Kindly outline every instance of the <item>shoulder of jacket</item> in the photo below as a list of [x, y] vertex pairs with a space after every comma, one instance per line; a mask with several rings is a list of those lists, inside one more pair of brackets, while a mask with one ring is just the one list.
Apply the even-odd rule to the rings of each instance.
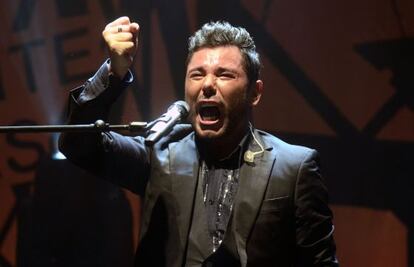
[[315, 151], [314, 149], [301, 145], [292, 144], [285, 141], [279, 138], [274, 135], [264, 131], [256, 129], [255, 131], [257, 135], [259, 135], [262, 140], [264, 144], [264, 145], [275, 150], [277, 154], [301, 155], [307, 155]]

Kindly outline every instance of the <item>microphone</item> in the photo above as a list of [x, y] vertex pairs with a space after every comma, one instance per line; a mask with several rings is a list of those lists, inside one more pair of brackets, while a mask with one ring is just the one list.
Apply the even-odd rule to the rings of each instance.
[[173, 126], [187, 117], [189, 112], [189, 108], [188, 104], [184, 101], [176, 101], [168, 108], [167, 112], [162, 115], [154, 121], [150, 123], [149, 128], [147, 132], [147, 136], [145, 140], [145, 144], [152, 145], [156, 142], [163, 136], [169, 133]]

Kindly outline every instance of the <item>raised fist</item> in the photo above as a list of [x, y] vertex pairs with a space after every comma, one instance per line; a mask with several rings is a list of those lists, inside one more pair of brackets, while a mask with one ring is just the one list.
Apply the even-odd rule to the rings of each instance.
[[135, 54], [137, 50], [138, 41], [139, 25], [134, 22], [131, 23], [129, 18], [125, 16], [117, 19], [107, 25], [102, 33], [104, 39], [109, 53], [110, 61], [110, 71], [122, 79], [125, 75], [132, 64]]

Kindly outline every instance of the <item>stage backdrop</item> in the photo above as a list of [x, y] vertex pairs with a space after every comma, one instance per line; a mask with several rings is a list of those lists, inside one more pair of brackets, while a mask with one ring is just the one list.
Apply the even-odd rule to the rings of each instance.
[[[328, 183], [335, 219], [338, 256], [343, 266], [414, 266], [414, 177], [413, 173], [414, 127], [414, 0], [341, 0], [337, 1], [315, 0], [243, 0], [218, 1], [167, 0], [6, 0], [0, 2], [0, 125], [11, 125], [64, 123], [68, 90], [82, 84], [106, 58], [100, 32], [108, 22], [121, 15], [127, 15], [141, 26], [139, 49], [133, 71], [136, 81], [119, 100], [111, 115], [112, 123], [151, 120], [162, 114], [173, 101], [183, 98], [183, 81], [185, 69], [186, 44], [188, 36], [204, 22], [221, 19], [246, 27], [254, 37], [264, 64], [263, 77], [265, 89], [261, 104], [255, 112], [254, 123], [256, 127], [270, 132], [288, 141], [314, 147], [320, 151], [322, 158], [322, 171]], [[55, 160], [57, 134], [0, 134], [0, 266], [130, 266], [137, 241], [140, 206], [138, 197], [88, 174], [64, 160]]]

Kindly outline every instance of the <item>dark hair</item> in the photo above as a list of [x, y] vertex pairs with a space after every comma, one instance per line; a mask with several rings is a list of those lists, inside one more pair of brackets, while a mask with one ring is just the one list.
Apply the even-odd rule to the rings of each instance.
[[249, 81], [249, 85], [250, 85], [259, 79], [261, 65], [259, 55], [256, 51], [256, 46], [251, 36], [245, 28], [232, 26], [230, 23], [223, 21], [218, 21], [216, 22], [210, 22], [205, 24], [189, 38], [188, 47], [187, 66], [195, 52], [202, 48], [211, 48], [221, 46], [228, 46], [233, 45], [239, 48], [243, 57], [244, 61], [243, 65]]

